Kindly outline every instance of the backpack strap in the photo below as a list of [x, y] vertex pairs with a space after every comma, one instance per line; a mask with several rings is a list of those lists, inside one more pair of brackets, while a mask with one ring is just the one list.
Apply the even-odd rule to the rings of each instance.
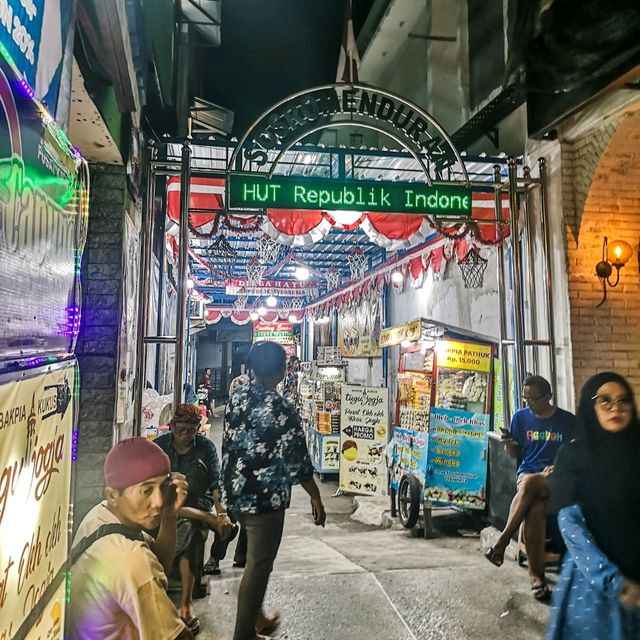
[[88, 548], [101, 538], [107, 535], [116, 534], [122, 535], [131, 540], [143, 541], [141, 532], [137, 532], [121, 524], [115, 523], [108, 523], [100, 526], [96, 531], [80, 540], [78, 544], [72, 549], [68, 559], [68, 567], [72, 566]]

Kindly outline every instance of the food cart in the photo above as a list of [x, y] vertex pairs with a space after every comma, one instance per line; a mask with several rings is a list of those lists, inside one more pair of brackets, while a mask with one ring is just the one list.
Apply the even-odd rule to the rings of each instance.
[[407, 324], [383, 330], [380, 337], [381, 347], [400, 346], [394, 425], [387, 457], [390, 479], [391, 509], [406, 528], [415, 527], [422, 509], [425, 521], [425, 537], [431, 534], [431, 506], [444, 506], [481, 511], [486, 507], [486, 492], [488, 433], [492, 425], [494, 409], [498, 408], [493, 396], [500, 391], [496, 378], [497, 343], [494, 339], [425, 319], [417, 319]]

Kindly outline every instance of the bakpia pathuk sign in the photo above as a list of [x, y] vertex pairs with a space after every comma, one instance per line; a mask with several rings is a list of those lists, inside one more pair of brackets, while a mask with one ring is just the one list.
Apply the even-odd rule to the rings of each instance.
[[[64, 574], [69, 545], [69, 515], [71, 492], [72, 445], [76, 383], [74, 361], [43, 370], [34, 370], [21, 379], [0, 378], [0, 640], [12, 639], [29, 614], [34, 610], [38, 611], [28, 638], [62, 639], [64, 611]], [[48, 602], [41, 601], [44, 593], [52, 582], [60, 582], [58, 590]]]

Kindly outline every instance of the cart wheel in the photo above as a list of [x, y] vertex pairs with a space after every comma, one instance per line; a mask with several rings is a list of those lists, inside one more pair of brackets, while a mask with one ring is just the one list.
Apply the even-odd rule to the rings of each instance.
[[414, 475], [409, 474], [402, 476], [398, 491], [398, 512], [400, 521], [404, 528], [411, 529], [416, 525], [419, 516], [421, 499], [421, 486], [419, 481]]

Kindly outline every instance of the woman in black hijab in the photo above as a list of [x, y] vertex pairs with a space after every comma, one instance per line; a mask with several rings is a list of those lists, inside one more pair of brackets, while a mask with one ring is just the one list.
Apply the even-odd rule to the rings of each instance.
[[627, 380], [618, 374], [608, 372], [593, 376], [583, 387], [578, 412], [583, 434], [580, 438], [564, 446], [557, 456], [552, 477], [552, 498], [558, 511], [558, 520], [567, 549], [558, 586], [555, 593], [547, 640], [633, 640], [640, 638], [640, 425], [633, 392]]

